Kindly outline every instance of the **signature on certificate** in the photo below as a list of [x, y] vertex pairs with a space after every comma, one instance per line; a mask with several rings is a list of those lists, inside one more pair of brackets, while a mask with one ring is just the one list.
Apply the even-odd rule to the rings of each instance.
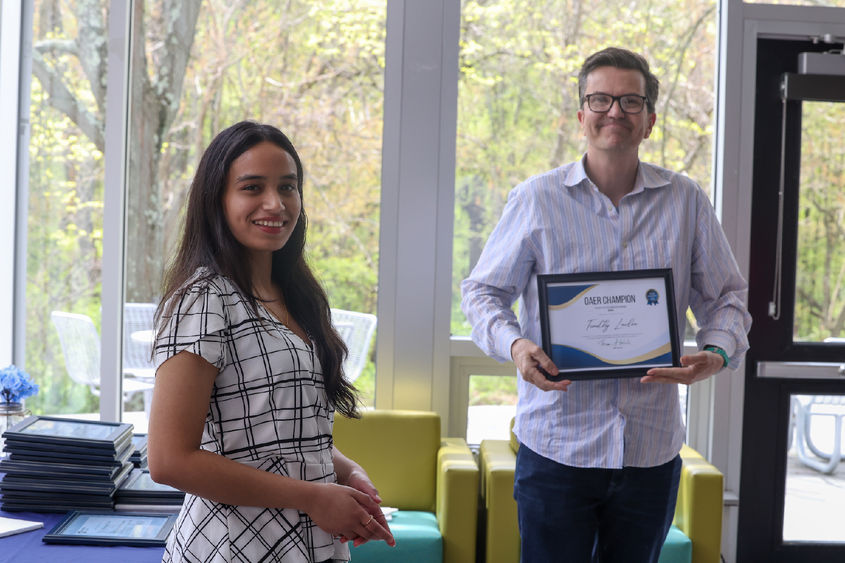
[[602, 318], [594, 318], [592, 319], [587, 319], [586, 326], [586, 331], [605, 333], [611, 330], [616, 331], [633, 328], [638, 326], [637, 321], [633, 318], [621, 318], [612, 323], [610, 319]]
[[598, 343], [603, 347], [609, 347], [615, 349], [621, 349], [626, 348], [632, 344], [631, 340], [629, 338], [621, 337], [611, 337], [607, 338], [601, 338]]

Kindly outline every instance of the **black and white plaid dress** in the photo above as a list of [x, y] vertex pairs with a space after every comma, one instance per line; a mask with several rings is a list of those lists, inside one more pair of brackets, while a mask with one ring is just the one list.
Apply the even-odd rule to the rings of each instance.
[[[202, 357], [219, 369], [205, 422], [201, 447], [252, 467], [303, 480], [330, 482], [336, 481], [331, 457], [333, 409], [327, 400], [320, 364], [311, 344], [306, 343], [261, 307], [258, 320], [235, 285], [222, 276], [196, 281], [205, 272], [199, 269], [181, 296], [178, 291], [172, 316], [162, 320], [164, 329], [155, 342], [155, 362], [157, 366], [184, 349]], [[225, 505], [187, 494], [175, 528], [169, 536], [163, 562], [264, 562], [305, 563], [349, 559], [349, 548], [315, 525], [308, 515], [295, 509], [278, 509]]]

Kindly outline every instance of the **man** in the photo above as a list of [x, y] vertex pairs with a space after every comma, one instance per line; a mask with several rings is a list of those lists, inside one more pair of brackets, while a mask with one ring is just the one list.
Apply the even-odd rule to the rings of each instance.
[[[735, 369], [747, 349], [747, 333], [751, 321], [745, 306], [747, 288], [706, 194], [688, 178], [638, 160], [638, 147], [653, 131], [659, 84], [644, 58], [625, 49], [607, 48], [586, 58], [579, 75], [580, 108], [577, 115], [588, 148], [582, 159], [529, 179], [512, 190], [502, 215], [471, 275], [462, 283], [462, 307], [473, 328], [473, 339], [488, 355], [500, 361], [513, 360], [521, 376], [514, 432], [520, 441], [515, 480], [523, 563], [561, 561], [656, 562], [672, 520], [680, 473], [679, 451], [685, 436], [676, 386], [706, 379], [729, 365]], [[680, 357], [681, 367], [651, 368], [643, 378], [550, 381], [543, 372], [556, 376], [559, 370], [541, 348], [537, 274], [631, 270], [672, 268], [680, 336], [684, 334], [686, 308], [691, 307], [700, 327], [697, 337], [700, 352]], [[521, 296], [518, 321], [511, 304]]]

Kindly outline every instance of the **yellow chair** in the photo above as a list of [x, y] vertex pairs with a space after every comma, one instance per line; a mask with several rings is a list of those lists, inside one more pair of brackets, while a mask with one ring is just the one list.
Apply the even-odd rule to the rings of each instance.
[[427, 411], [371, 410], [362, 412], [362, 419], [349, 419], [337, 415], [334, 427], [334, 441], [339, 450], [360, 464], [369, 474], [383, 500], [382, 505], [400, 509], [389, 523], [397, 543], [397, 548], [389, 548], [382, 542], [371, 542], [352, 550], [352, 563], [367, 563], [379, 561], [433, 561], [402, 551], [427, 533], [424, 529], [428, 524], [439, 535], [438, 544], [442, 543], [442, 562], [447, 563], [470, 563], [475, 562], [479, 471], [471, 452], [463, 438], [440, 438], [440, 415]]
[[[680, 453], [683, 463], [676, 508], [673, 524], [691, 541], [691, 563], [719, 563], [720, 557], [723, 488], [723, 477], [719, 470], [709, 463], [696, 451], [685, 445]], [[481, 494], [486, 516], [484, 535], [485, 563], [518, 563], [520, 544], [517, 515], [517, 506], [513, 496], [514, 473], [518, 443], [512, 433], [510, 440], [483, 440], [480, 446], [479, 461], [481, 476]], [[677, 531], [673, 530], [670, 535], [682, 536]]]

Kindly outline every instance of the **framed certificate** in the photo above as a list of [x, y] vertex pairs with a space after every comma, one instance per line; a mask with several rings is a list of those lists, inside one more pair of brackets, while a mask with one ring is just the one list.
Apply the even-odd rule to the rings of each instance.
[[671, 269], [655, 269], [594, 273], [538, 275], [540, 318], [543, 349], [559, 369], [558, 376], [547, 376], [551, 381], [644, 376], [647, 370], [654, 367], [679, 366], [679, 349], [673, 279]]
[[168, 535], [177, 518], [177, 514], [137, 513], [124, 513], [101, 511], [73, 511], [42, 538], [45, 543], [102, 545], [155, 546], [164, 546]]
[[15, 425], [4, 433], [7, 451], [14, 453], [17, 448], [56, 451], [63, 451], [71, 454], [90, 455], [113, 459], [116, 454], [121, 453], [131, 446], [133, 425], [126, 423], [84, 420], [38, 415], [28, 417]]

